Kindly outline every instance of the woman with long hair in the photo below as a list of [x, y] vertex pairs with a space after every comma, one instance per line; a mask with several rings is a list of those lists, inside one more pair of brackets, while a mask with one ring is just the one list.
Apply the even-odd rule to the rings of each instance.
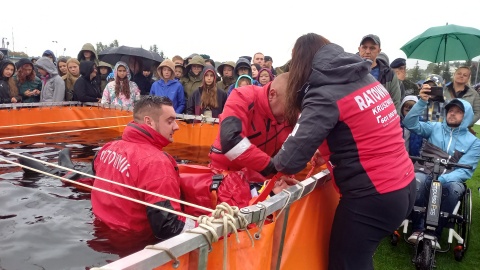
[[316, 164], [326, 162], [338, 191], [341, 195], [332, 226], [329, 251], [329, 269], [373, 269], [373, 255], [381, 239], [391, 234], [412, 211], [416, 193], [413, 166], [405, 149], [399, 117], [394, 104], [388, 92], [369, 72], [371, 63], [354, 54], [345, 52], [342, 47], [332, 43], [318, 34], [310, 33], [298, 38], [293, 48], [287, 89], [286, 118], [289, 123], [296, 126], [273, 160], [276, 170], [287, 175], [299, 173], [313, 156]]
[[21, 58], [16, 64], [17, 68], [17, 72], [14, 76], [15, 82], [18, 88], [19, 93], [22, 97], [22, 102], [26, 103], [39, 102], [40, 100], [40, 94], [42, 87], [42, 81], [37, 77], [35, 72], [33, 63], [27, 58]]
[[114, 81], [108, 83], [106, 87], [103, 92], [101, 103], [104, 104], [110, 104], [124, 106], [129, 107], [134, 105], [134, 103], [140, 99], [140, 90], [137, 85], [137, 84], [130, 80], [131, 76], [129, 68], [127, 64], [120, 61], [115, 64], [114, 70]]
[[13, 78], [13, 74], [15, 73], [15, 66], [12, 61], [6, 60], [2, 60], [0, 63], [0, 103], [14, 103], [21, 102], [22, 99], [18, 92], [18, 89]]
[[60, 57], [58, 60], [57, 65], [58, 74], [62, 77], [67, 74], [68, 67], [67, 69], [67, 63], [68, 59], [64, 57]]
[[62, 77], [65, 83], [65, 101], [72, 101], [73, 99], [74, 87], [76, 81], [80, 76], [80, 62], [75, 58], [70, 58], [67, 62], [67, 74], [63, 76]]
[[203, 75], [202, 86], [195, 90], [192, 95], [188, 100], [187, 107], [187, 114], [202, 115], [206, 117], [210, 117], [217, 118], [222, 113], [227, 97], [226, 91], [219, 91], [216, 85], [216, 73], [213, 67], [208, 66], [203, 70]]

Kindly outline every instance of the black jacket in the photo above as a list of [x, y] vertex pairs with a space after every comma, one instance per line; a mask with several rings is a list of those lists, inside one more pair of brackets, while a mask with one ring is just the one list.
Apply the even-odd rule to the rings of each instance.
[[98, 99], [102, 97], [100, 91], [98, 87], [98, 82], [95, 77], [90, 81], [90, 75], [94, 68], [95, 63], [91, 61], [82, 61], [80, 64], [80, 72], [81, 76], [77, 80], [74, 85], [74, 89], [73, 100], [83, 102], [98, 102]]

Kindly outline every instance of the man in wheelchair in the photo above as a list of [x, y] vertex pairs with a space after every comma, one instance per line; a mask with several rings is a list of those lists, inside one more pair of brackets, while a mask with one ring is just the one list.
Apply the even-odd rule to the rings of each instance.
[[[444, 171], [437, 177], [442, 185], [441, 212], [452, 213], [457, 203], [462, 197], [465, 190], [464, 182], [471, 178], [480, 158], [480, 140], [469, 132], [468, 127], [473, 118], [473, 111], [471, 106], [468, 102], [461, 99], [454, 99], [448, 103], [445, 107], [446, 116], [442, 122], [420, 122], [419, 118], [427, 107], [429, 97], [430, 89], [429, 85], [424, 85], [420, 92], [420, 99], [412, 108], [405, 118], [403, 123], [408, 130], [428, 139], [421, 154], [426, 156], [442, 158], [450, 162], [458, 163], [472, 166], [472, 169], [454, 168], [450, 170], [442, 169]], [[417, 185], [417, 193], [415, 206], [426, 208], [432, 179], [432, 168], [427, 163], [421, 164], [417, 163], [415, 166]], [[411, 243], [416, 243], [424, 229], [424, 214], [416, 212], [412, 213], [413, 233], [408, 239]], [[440, 238], [443, 227], [447, 224], [447, 219], [440, 219], [435, 232], [438, 240]], [[440, 249], [439, 241], [434, 241], [435, 248]]]

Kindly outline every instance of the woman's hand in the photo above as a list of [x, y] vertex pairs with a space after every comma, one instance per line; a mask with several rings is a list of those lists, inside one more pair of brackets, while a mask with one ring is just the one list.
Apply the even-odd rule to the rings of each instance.
[[318, 167], [324, 164], [325, 164], [325, 160], [323, 159], [319, 150], [317, 149], [312, 158], [310, 162], [313, 168], [314, 167]]

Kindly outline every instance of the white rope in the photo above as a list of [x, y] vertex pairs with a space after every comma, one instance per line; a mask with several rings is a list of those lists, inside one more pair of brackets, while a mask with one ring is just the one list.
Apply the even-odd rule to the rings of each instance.
[[288, 196], [286, 201], [284, 205], [280, 211], [279, 212], [277, 216], [280, 216], [287, 206], [291, 198], [292, 194], [291, 192], [285, 189], [283, 189], [282, 192], [287, 193], [287, 197]]
[[2, 157], [0, 157], [0, 160], [26, 168], [33, 171], [65, 181], [70, 183], [88, 188], [109, 194], [110, 195], [128, 200], [134, 202], [158, 209], [164, 211], [181, 216], [195, 220], [198, 220], [198, 218], [187, 214], [166, 208], [158, 206], [159, 205], [152, 204], [145, 202], [132, 198], [103, 189], [88, 185], [72, 180], [59, 176], [52, 174], [21, 164], [9, 160]]
[[144, 248], [147, 249], [154, 250], [165, 251], [170, 258], [174, 261], [173, 263], [173, 267], [176, 268], [179, 266], [180, 262], [178, 259], [169, 248], [162, 247], [157, 245], [148, 245]]
[[[111, 180], [96, 176], [88, 174], [83, 172], [58, 165], [27, 156], [22, 155], [11, 151], [5, 150], [0, 148], [0, 151], [6, 153], [17, 156], [22, 157], [34, 161], [64, 170], [74, 172], [85, 176], [103, 181], [141, 192], [168, 200], [200, 209], [212, 213], [213, 209], [208, 208], [187, 202], [167, 196], [159, 194], [132, 186], [116, 182]], [[9, 161], [10, 163], [24, 167], [29, 168], [19, 163]], [[79, 182], [72, 180], [68, 181], [76, 184], [80, 184]], [[38, 172], [43, 173], [49, 175], [41, 171]], [[85, 186], [90, 187], [89, 184]]]
[[[223, 238], [224, 242], [223, 257], [223, 269], [226, 270], [227, 268], [228, 256], [228, 244], [227, 239], [229, 233], [234, 233], [238, 244], [240, 241], [238, 234], [238, 230], [242, 230], [246, 231], [251, 241], [253, 248], [254, 244], [253, 238], [248, 230], [247, 231], [248, 222], [244, 216], [239, 214], [240, 212], [238, 206], [231, 206], [224, 202], [216, 206], [216, 208], [212, 214], [212, 216], [207, 216], [203, 215], [198, 218], [199, 227], [200, 227], [208, 231], [206, 232], [200, 232], [192, 230], [186, 232], [192, 233], [201, 234], [206, 238], [211, 250], [211, 244], [218, 241], [219, 237], [214, 228], [213, 229], [213, 224], [216, 223], [223, 224]], [[235, 225], [235, 218], [238, 218], [239, 228], [237, 229]], [[211, 232], [211, 236], [208, 235], [207, 232]]]
[[68, 133], [79, 132], [95, 130], [103, 129], [114, 128], [123, 127], [127, 125], [118, 125], [116, 126], [110, 126], [94, 128], [82, 129], [72, 130], [53, 132], [41, 133], [24, 135], [14, 136], [0, 138], [0, 140], [12, 139], [19, 138], [31, 137], [47, 135], [61, 134]]
[[27, 126], [33, 126], [46, 125], [64, 123], [81, 122], [90, 121], [105, 120], [109, 119], [126, 118], [132, 118], [132, 115], [128, 115], [124, 116], [107, 117], [99, 118], [91, 118], [75, 120], [56, 121], [54, 122], [42, 122], [29, 124], [13, 125], [4, 126], [0, 126], [0, 129], [3, 128], [22, 127]]

